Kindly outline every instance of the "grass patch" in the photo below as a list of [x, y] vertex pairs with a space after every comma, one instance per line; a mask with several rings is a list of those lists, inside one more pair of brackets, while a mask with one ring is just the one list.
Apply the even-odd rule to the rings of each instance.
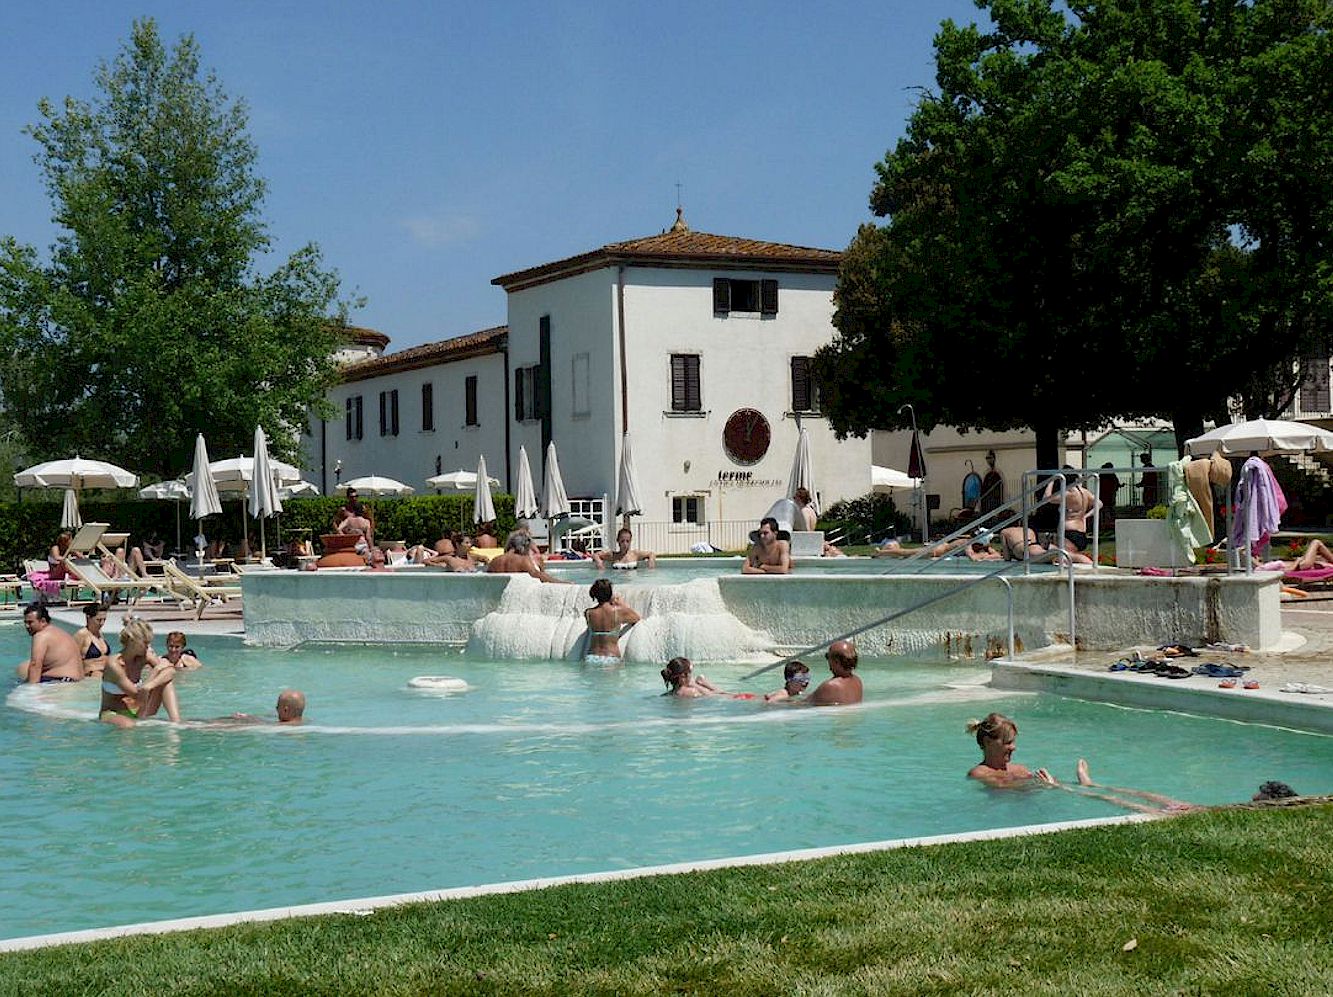
[[1314, 806], [1210, 811], [1147, 824], [1088, 829], [1046, 836], [911, 849], [765, 867], [670, 876], [390, 909], [363, 916], [331, 916], [62, 947], [0, 956], [0, 993], [31, 994], [720, 994], [1093, 994], [1327, 992], [1333, 977], [1333, 861], [1327, 843], [1333, 804]]

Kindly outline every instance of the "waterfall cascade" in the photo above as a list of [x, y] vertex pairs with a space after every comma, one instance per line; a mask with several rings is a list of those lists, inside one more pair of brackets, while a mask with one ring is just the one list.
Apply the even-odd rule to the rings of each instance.
[[[743, 625], [725, 608], [716, 579], [704, 578], [673, 585], [637, 586], [631, 584], [617, 585], [617, 594], [643, 617], [619, 642], [625, 661], [662, 663], [677, 655], [699, 662], [718, 661], [771, 661], [772, 637]], [[474, 623], [467, 653], [489, 660], [581, 659], [587, 630], [582, 611], [593, 604], [583, 586], [545, 584], [524, 576], [514, 575], [504, 591], [498, 608]]]

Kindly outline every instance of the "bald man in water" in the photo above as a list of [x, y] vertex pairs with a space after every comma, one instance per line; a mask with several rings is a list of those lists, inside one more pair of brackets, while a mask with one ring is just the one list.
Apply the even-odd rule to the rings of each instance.
[[305, 696], [301, 691], [293, 689], [287, 689], [280, 693], [276, 706], [277, 719], [280, 724], [298, 725], [303, 723], [303, 714], [305, 706]]
[[825, 655], [831, 674], [810, 696], [810, 702], [814, 705], [848, 705], [862, 702], [863, 690], [861, 679], [853, 673], [859, 660], [854, 644], [847, 640], [839, 640], [832, 643]]

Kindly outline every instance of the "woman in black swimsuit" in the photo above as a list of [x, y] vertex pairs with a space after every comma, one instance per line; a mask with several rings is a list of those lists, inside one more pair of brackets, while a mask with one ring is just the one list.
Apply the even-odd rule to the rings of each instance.
[[109, 645], [102, 633], [103, 628], [107, 620], [107, 608], [103, 605], [95, 603], [84, 607], [86, 625], [75, 633], [74, 637], [84, 664], [84, 677], [100, 677], [103, 671], [106, 659], [111, 654]]

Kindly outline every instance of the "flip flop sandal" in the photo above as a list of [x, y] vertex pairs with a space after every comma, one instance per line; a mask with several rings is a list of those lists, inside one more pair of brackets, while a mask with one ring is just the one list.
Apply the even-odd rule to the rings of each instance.
[[1243, 685], [1242, 688], [1246, 690], [1256, 690], [1260, 688], [1260, 684], [1255, 680], [1246, 680]]
[[1162, 666], [1157, 669], [1156, 674], [1160, 677], [1171, 679], [1182, 679], [1191, 677], [1191, 672], [1185, 668], [1175, 665], [1168, 664]]
[[1224, 689], [1236, 689], [1237, 684], [1235, 679], [1224, 679], [1218, 683], [1218, 687]]
[[1120, 659], [1109, 666], [1108, 671], [1115, 672], [1125, 671], [1129, 669], [1129, 663], [1124, 659]]

